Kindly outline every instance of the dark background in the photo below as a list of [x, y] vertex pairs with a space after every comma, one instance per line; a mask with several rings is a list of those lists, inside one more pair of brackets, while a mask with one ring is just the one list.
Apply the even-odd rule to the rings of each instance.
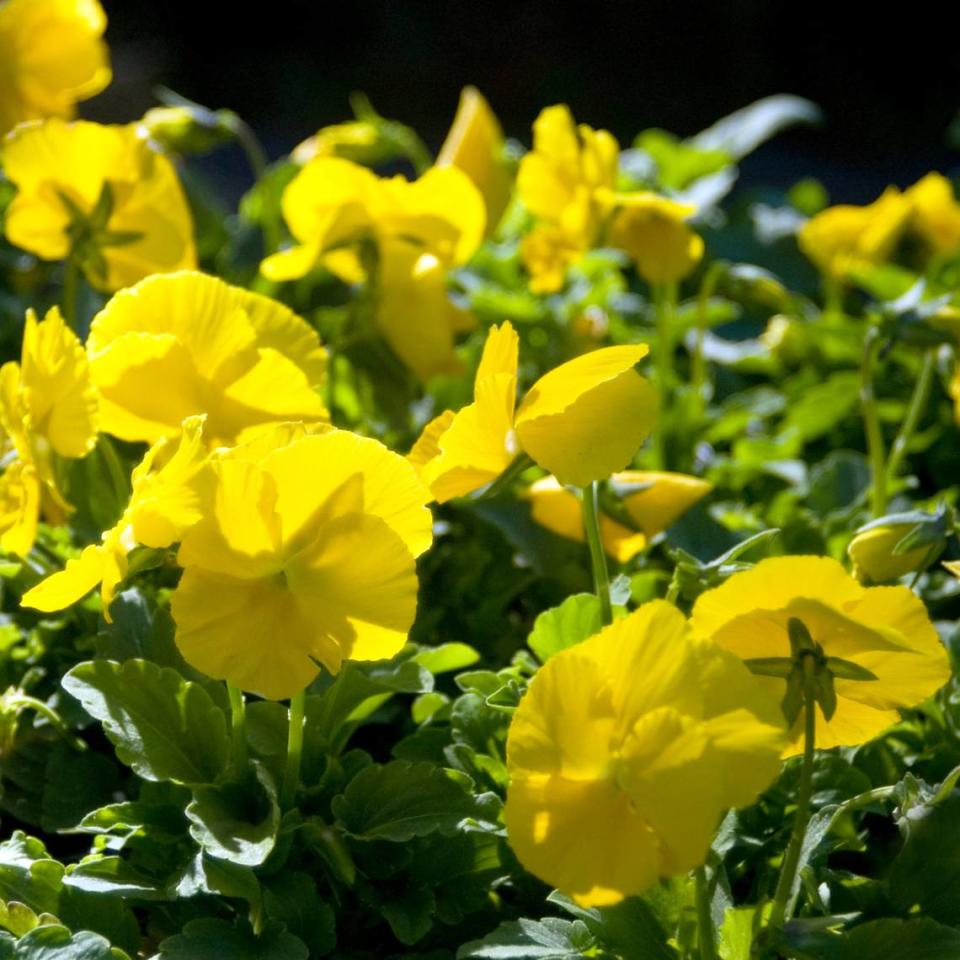
[[[824, 109], [826, 121], [819, 129], [790, 132], [746, 161], [743, 178], [786, 185], [807, 174], [822, 178], [836, 201], [867, 202], [889, 182], [905, 186], [930, 169], [947, 171], [960, 164], [960, 154], [947, 147], [946, 130], [960, 108], [960, 15], [930, 4], [873, 4], [735, 0], [696, 3], [685, 0], [611, 0], [573, 5], [534, 2], [490, 3], [360, 0], [333, 3], [284, 0], [242, 6], [198, 0], [105, 0], [115, 72], [114, 86], [84, 111], [100, 120], [124, 121], [136, 118], [152, 103], [151, 86], [160, 82], [208, 106], [234, 108], [255, 127], [275, 157], [321, 126], [349, 118], [348, 94], [365, 90], [381, 114], [413, 124], [432, 148], [440, 144], [464, 84], [476, 83], [491, 102], [509, 134], [529, 143], [531, 122], [543, 105], [569, 102], [578, 120], [611, 129], [625, 146], [640, 129], [654, 125], [688, 136], [735, 109], [769, 93], [788, 92], [810, 97]], [[238, 160], [224, 155], [227, 169]]]

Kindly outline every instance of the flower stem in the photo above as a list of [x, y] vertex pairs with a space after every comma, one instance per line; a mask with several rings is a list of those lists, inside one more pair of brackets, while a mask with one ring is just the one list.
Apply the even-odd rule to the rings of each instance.
[[879, 334], [876, 328], [871, 328], [865, 339], [861, 373], [860, 397], [872, 478], [870, 496], [871, 511], [874, 518], [880, 517], [886, 512], [887, 500], [885, 457], [884, 443], [877, 406], [874, 383], [876, 363], [881, 345]]
[[590, 551], [595, 592], [600, 602], [602, 623], [607, 626], [613, 622], [609, 577], [599, 524], [598, 505], [598, 486], [595, 480], [582, 490], [581, 502], [585, 532]]
[[63, 307], [63, 316], [68, 327], [73, 331], [77, 331], [77, 316], [80, 274], [79, 266], [75, 257], [71, 251], [64, 264]]
[[921, 371], [914, 388], [905, 418], [891, 447], [885, 470], [886, 474], [885, 480], [888, 485], [895, 480], [908, 446], [916, 430], [927, 404], [933, 379], [936, 360], [936, 351], [932, 348], [925, 354]]
[[815, 697], [815, 664], [812, 657], [806, 655], [803, 660], [804, 717], [805, 721], [804, 750], [801, 768], [796, 810], [792, 833], [783, 862], [768, 923], [769, 929], [780, 929], [792, 913], [791, 897], [797, 872], [804, 839], [811, 814], [812, 783], [815, 746], [816, 706]]
[[[259, 183], [268, 173], [268, 158], [262, 145], [251, 127], [240, 117], [235, 114], [231, 116], [230, 127], [247, 160], [255, 181]], [[279, 250], [281, 239], [281, 228], [279, 218], [279, 207], [271, 203], [264, 203], [262, 207], [262, 226], [265, 255], [269, 255]]]
[[673, 366], [674, 342], [674, 318], [677, 302], [677, 288], [675, 283], [663, 283], [656, 285], [653, 289], [656, 329], [656, 366], [660, 416], [660, 424], [657, 434], [657, 450], [658, 468], [669, 469], [668, 441], [664, 418], [669, 406], [671, 388], [674, 377]]
[[715, 931], [711, 912], [709, 887], [704, 866], [699, 866], [694, 873], [698, 941], [700, 960], [716, 960]]
[[246, 769], [247, 763], [246, 715], [244, 695], [240, 689], [228, 681], [227, 686], [231, 712], [231, 739], [233, 764], [235, 773], [239, 774]]
[[705, 338], [708, 322], [707, 314], [709, 303], [716, 289], [719, 280], [727, 266], [723, 261], [715, 261], [705, 272], [697, 298], [696, 328], [694, 348], [691, 358], [691, 387], [695, 405], [696, 420], [698, 421], [706, 405], [707, 373], [707, 366], [704, 354]]
[[293, 808], [299, 786], [303, 743], [306, 693], [302, 690], [290, 700], [287, 752], [285, 770], [280, 799], [281, 810]]

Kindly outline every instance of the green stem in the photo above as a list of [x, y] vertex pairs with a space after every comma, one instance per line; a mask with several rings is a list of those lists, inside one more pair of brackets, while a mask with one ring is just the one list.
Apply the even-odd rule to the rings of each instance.
[[76, 259], [72, 253], [67, 258], [64, 265], [63, 307], [63, 316], [68, 327], [72, 330], [77, 331], [77, 316], [79, 293], [80, 270]]
[[[268, 172], [268, 157], [262, 145], [252, 129], [240, 116], [232, 115], [230, 125], [231, 129], [246, 158], [255, 181], [260, 182]], [[280, 207], [268, 202], [262, 205], [262, 226], [265, 255], [270, 255], [279, 249], [281, 241]]]
[[528, 455], [520, 453], [511, 463], [500, 476], [493, 481], [476, 496], [471, 499], [478, 500], [484, 500], [493, 499], [507, 491], [521, 474], [531, 467], [534, 462]]
[[334, 350], [330, 351], [326, 372], [328, 391], [328, 400], [327, 404], [330, 423], [336, 426], [337, 420], [336, 391], [337, 387], [337, 370], [339, 354]]
[[231, 733], [232, 755], [234, 770], [238, 775], [246, 769], [248, 760], [246, 732], [246, 712], [243, 692], [228, 680], [227, 687], [231, 711]]
[[291, 698], [289, 710], [289, 724], [286, 763], [280, 799], [281, 810], [293, 808], [299, 786], [304, 730], [306, 692], [303, 691]]
[[595, 480], [582, 490], [581, 502], [585, 532], [589, 547], [595, 591], [600, 602], [602, 623], [609, 626], [613, 620], [610, 593], [610, 583], [602, 541], [599, 523], [598, 500], [598, 486]]
[[703, 278], [698, 295], [696, 321], [696, 335], [691, 362], [691, 386], [694, 399], [696, 417], [699, 421], [706, 404], [707, 366], [704, 354], [705, 336], [708, 325], [707, 313], [710, 300], [715, 292], [719, 280], [727, 265], [722, 261], [715, 261], [708, 268]]
[[656, 330], [656, 366], [660, 416], [660, 424], [657, 434], [657, 464], [660, 469], [668, 469], [668, 439], [665, 427], [665, 416], [668, 409], [672, 383], [674, 378], [673, 367], [675, 314], [677, 298], [677, 287], [675, 283], [663, 283], [655, 286], [653, 290]]
[[887, 502], [885, 451], [874, 386], [876, 364], [881, 344], [879, 333], [876, 328], [871, 328], [865, 339], [861, 373], [860, 397], [866, 437], [866, 442], [872, 477], [870, 502], [872, 515], [876, 518], [883, 516], [886, 510]]
[[715, 940], [715, 932], [710, 905], [710, 896], [705, 867], [699, 866], [694, 873], [698, 940], [700, 960], [716, 960], [717, 956]]
[[805, 656], [803, 660], [804, 680], [804, 712], [805, 724], [804, 747], [794, 824], [791, 836], [783, 862], [768, 923], [770, 929], [781, 929], [792, 913], [791, 898], [804, 840], [811, 813], [810, 803], [812, 798], [816, 716], [815, 687], [815, 676], [816, 664], [811, 656]]
[[886, 466], [886, 485], [889, 486], [895, 480], [903, 459], [927, 405], [936, 364], [936, 351], [931, 349], [925, 354], [921, 371], [914, 388], [905, 418], [891, 447]]

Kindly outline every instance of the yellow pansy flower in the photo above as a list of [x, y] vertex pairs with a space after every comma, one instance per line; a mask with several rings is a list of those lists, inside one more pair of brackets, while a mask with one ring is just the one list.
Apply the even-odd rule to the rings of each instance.
[[851, 270], [883, 262], [892, 254], [911, 214], [911, 201], [894, 187], [890, 187], [873, 203], [866, 206], [844, 205], [833, 206], [817, 214], [804, 224], [797, 235], [801, 251], [826, 275], [837, 280], [844, 280]]
[[20, 126], [2, 145], [2, 160], [5, 173], [18, 190], [6, 213], [4, 229], [9, 242], [46, 260], [62, 260], [71, 255], [83, 269], [90, 284], [109, 292], [133, 284], [148, 275], [194, 267], [196, 263], [192, 218], [172, 162], [153, 147], [140, 126], [109, 126], [79, 121], [68, 123], [56, 119]]
[[504, 136], [499, 121], [487, 101], [476, 87], [468, 86], [462, 90], [456, 116], [437, 157], [436, 167], [455, 167], [466, 173], [482, 195], [486, 210], [486, 232], [491, 235], [497, 228], [510, 200], [512, 186], [510, 170], [504, 156]]
[[[735, 574], [722, 585], [701, 595], [693, 609], [691, 623], [695, 635], [710, 639], [744, 659], [791, 657], [787, 620], [799, 619], [827, 657], [837, 657], [854, 663], [876, 675], [874, 680], [835, 679], [837, 708], [829, 722], [819, 712], [816, 721], [816, 747], [854, 746], [869, 740], [899, 719], [898, 708], [914, 706], [933, 694], [951, 676], [947, 654], [921, 600], [904, 586], [865, 588], [833, 559], [808, 555], [765, 559], [750, 570]], [[792, 732], [791, 755], [802, 751], [803, 721], [800, 716]], [[785, 681], [774, 678], [760, 678], [772, 691], [783, 693]]]
[[[601, 539], [606, 553], [621, 563], [626, 563], [643, 550], [653, 538], [666, 529], [712, 489], [712, 484], [698, 478], [678, 473], [646, 471], [627, 471], [613, 474], [610, 480], [610, 489], [620, 500], [634, 527], [627, 526], [601, 511], [599, 517]], [[535, 521], [553, 532], [578, 542], [586, 542], [581, 505], [577, 495], [550, 476], [536, 481], [524, 494], [531, 504], [531, 515]]]
[[291, 280], [304, 276], [321, 263], [348, 283], [366, 279], [364, 244], [373, 244], [377, 265], [374, 318], [377, 329], [397, 355], [421, 380], [458, 369], [453, 349], [455, 333], [472, 327], [473, 320], [449, 300], [446, 288], [446, 270], [466, 263], [482, 241], [486, 217], [483, 198], [465, 173], [453, 167], [432, 168], [414, 182], [401, 177], [379, 178], [372, 171], [344, 159], [321, 156], [309, 162], [285, 189], [282, 200], [284, 217], [298, 245], [268, 257], [261, 265], [262, 274], [273, 281]]
[[584, 486], [625, 466], [650, 432], [657, 416], [654, 388], [634, 369], [649, 350], [646, 345], [608, 347], [584, 354], [543, 375], [531, 388], [517, 410], [516, 397], [519, 343], [516, 332], [508, 322], [490, 329], [475, 380], [473, 402], [455, 414], [447, 411], [428, 425], [410, 455], [438, 503], [467, 494], [495, 480], [522, 450], [564, 483]]
[[565, 265], [574, 261], [598, 242], [604, 222], [613, 208], [620, 145], [609, 132], [575, 124], [569, 108], [563, 104], [544, 108], [535, 122], [533, 150], [521, 160], [517, 181], [518, 193], [526, 207], [541, 223], [521, 245], [521, 258], [531, 277], [531, 287], [538, 292], [556, 292], [562, 285]]
[[109, 608], [117, 587], [127, 575], [129, 553], [139, 545], [162, 549], [179, 541], [185, 531], [200, 519], [201, 495], [201, 472], [207, 456], [203, 438], [203, 417], [192, 417], [183, 422], [180, 438], [160, 440], [149, 449], [131, 476], [132, 493], [127, 506], [117, 524], [103, 534], [100, 544], [86, 546], [78, 558], [68, 560], [64, 569], [48, 577], [24, 595], [21, 602], [23, 606], [49, 612], [65, 609], [100, 584], [104, 617], [110, 621]]
[[20, 362], [9, 361], [0, 368], [0, 422], [4, 435], [2, 446], [6, 467], [0, 481], [0, 549], [23, 556], [32, 548], [40, 515], [59, 521], [69, 508], [58, 489], [54, 457], [81, 459], [95, 446], [99, 420], [98, 401], [82, 344], [66, 324], [56, 306], [39, 322], [33, 310], [27, 312]]
[[589, 639], [552, 656], [537, 673], [514, 715], [507, 741], [507, 764], [511, 779], [504, 813], [510, 843], [524, 867], [586, 907], [609, 905], [650, 888], [662, 877], [684, 873], [704, 863], [716, 826], [729, 808], [751, 804], [777, 773], [785, 735], [779, 708], [741, 662], [712, 643], [692, 640], [682, 613], [664, 601], [653, 601]]
[[71, 118], [76, 103], [96, 95], [109, 84], [111, 77], [108, 49], [102, 39], [106, 26], [106, 17], [98, 0], [6, 0], [0, 4], [0, 138], [21, 122], [51, 117]]
[[648, 191], [618, 195], [620, 208], [610, 228], [610, 243], [628, 253], [636, 264], [639, 274], [650, 284], [676, 283], [690, 274], [703, 257], [704, 245], [702, 238], [687, 225], [686, 220], [697, 212], [694, 205], [681, 203]]
[[211, 460], [212, 481], [199, 522], [185, 534], [177, 557], [185, 572], [171, 600], [178, 648], [189, 663], [206, 674], [273, 700], [297, 695], [316, 677], [321, 665], [336, 674], [343, 659], [372, 660], [390, 658], [404, 646], [416, 611], [417, 587], [415, 559], [430, 546], [432, 522], [427, 503], [429, 496], [411, 465], [376, 441], [338, 430], [300, 438], [271, 451], [257, 441]]
[[931, 544], [925, 544], [897, 554], [893, 550], [901, 540], [916, 527], [915, 523], [870, 526], [856, 534], [848, 545], [847, 553], [853, 564], [855, 576], [859, 579], [881, 583], [897, 579], [921, 569], [931, 556]]
[[125, 440], [152, 442], [162, 437], [178, 435], [182, 421], [191, 415], [206, 414], [205, 436], [211, 445], [234, 442], [246, 430], [263, 424], [293, 419], [324, 420], [327, 412], [316, 390], [324, 378], [326, 354], [314, 329], [283, 304], [195, 271], [153, 276], [115, 295], [93, 320], [87, 345], [92, 375], [101, 397], [102, 429]]
[[939, 173], [930, 172], [904, 193], [912, 208], [912, 227], [921, 237], [933, 253], [940, 255], [948, 255], [960, 249], [960, 205], [957, 201], [951, 181]]

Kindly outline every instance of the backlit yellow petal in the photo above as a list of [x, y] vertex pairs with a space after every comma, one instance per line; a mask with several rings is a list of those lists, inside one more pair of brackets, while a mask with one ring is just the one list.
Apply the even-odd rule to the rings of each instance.
[[504, 137], [500, 124], [485, 98], [475, 87], [469, 86], [462, 89], [456, 117], [437, 157], [436, 167], [453, 166], [463, 171], [480, 191], [486, 208], [486, 227], [488, 235], [494, 232], [510, 200], [511, 180], [509, 170], [504, 157]]
[[58, 309], [54, 306], [39, 324], [34, 313], [29, 310], [23, 340], [21, 368], [21, 385], [23, 400], [29, 413], [31, 431], [44, 437], [56, 453], [66, 457], [80, 458], [88, 453], [96, 441], [99, 412], [97, 395], [91, 381], [86, 354], [78, 338], [66, 325]]
[[648, 471], [626, 471], [612, 475], [611, 488], [622, 501], [632, 521], [651, 539], [668, 528], [688, 510], [712, 490], [712, 484], [699, 478], [679, 473]]
[[516, 429], [521, 448], [562, 483], [584, 486], [625, 468], [655, 425], [656, 403], [653, 387], [636, 371], [635, 366], [649, 351], [645, 345], [605, 348], [577, 357], [541, 377], [527, 394], [516, 415]]
[[76, 103], [95, 95], [107, 86], [111, 78], [108, 50], [102, 39], [106, 24], [106, 17], [98, 0], [8, 0], [0, 6], [0, 61], [4, 79], [0, 87], [0, 138], [20, 122], [52, 116], [70, 117]]
[[244, 429], [275, 421], [325, 418], [325, 410], [316, 390], [325, 375], [325, 353], [313, 328], [282, 304], [200, 273], [183, 272], [152, 277], [116, 295], [93, 320], [87, 346], [93, 379], [102, 396], [102, 429], [128, 440], [154, 441], [164, 436], [177, 436], [182, 421], [190, 415], [207, 414], [205, 433], [209, 442], [232, 442]]

